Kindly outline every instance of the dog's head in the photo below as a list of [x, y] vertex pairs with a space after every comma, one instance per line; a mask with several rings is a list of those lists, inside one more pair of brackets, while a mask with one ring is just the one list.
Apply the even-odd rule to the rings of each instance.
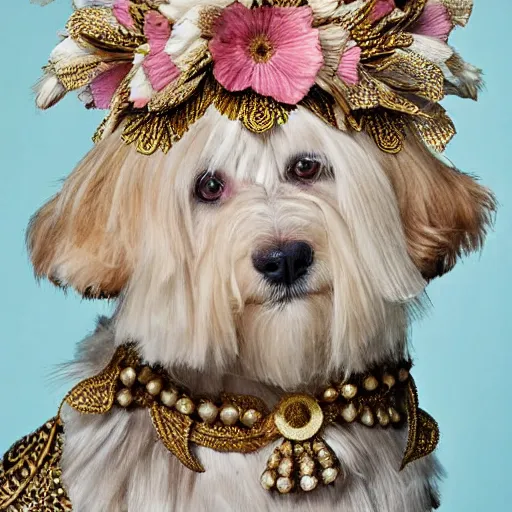
[[365, 134], [348, 134], [330, 128], [310, 112], [299, 108], [285, 125], [264, 136], [255, 135], [211, 109], [169, 153], [144, 156], [120, 142], [117, 132], [96, 146], [66, 181], [61, 192], [38, 212], [29, 227], [28, 240], [36, 273], [90, 296], [119, 296], [115, 330], [119, 340], [138, 339], [148, 359], [200, 369], [208, 365], [223, 369], [236, 367], [248, 376], [290, 388], [341, 369], [357, 371], [374, 362], [404, 354], [408, 306], [421, 294], [427, 280], [450, 269], [461, 253], [480, 247], [493, 205], [492, 195], [469, 177], [441, 163], [410, 136], [403, 151], [394, 156], [381, 153]]

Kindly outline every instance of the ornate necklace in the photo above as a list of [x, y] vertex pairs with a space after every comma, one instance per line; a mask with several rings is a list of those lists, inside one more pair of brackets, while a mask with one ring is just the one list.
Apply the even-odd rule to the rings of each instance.
[[[346, 424], [357, 422], [369, 428], [399, 428], [408, 423], [408, 439], [400, 470], [409, 463], [430, 454], [439, 442], [439, 429], [434, 419], [418, 407], [417, 391], [410, 372], [411, 361], [403, 361], [398, 364], [383, 365], [363, 374], [357, 374], [328, 386], [316, 396], [308, 394], [289, 394], [284, 396], [271, 411], [259, 397], [224, 393], [216, 400], [195, 397], [174, 384], [161, 366], [149, 365], [142, 361], [133, 344], [126, 344], [118, 348], [109, 364], [102, 372], [77, 384], [65, 398], [64, 403], [83, 414], [105, 414], [115, 407], [121, 407], [128, 412], [142, 408], [148, 409], [155, 431], [165, 447], [192, 471], [203, 472], [204, 468], [191, 452], [190, 445], [194, 444], [222, 452], [252, 453], [281, 438], [283, 442], [274, 449], [259, 480], [264, 489], [284, 494], [294, 491], [310, 492], [320, 484], [331, 485], [344, 471], [343, 465], [322, 437], [323, 430], [331, 423]], [[63, 488], [59, 485], [62, 424], [58, 417], [13, 447], [6, 455], [0, 471], [0, 510], [26, 495], [36, 482], [45, 482], [46, 496], [55, 505], [61, 499], [61, 507], [54, 510], [71, 510]]]

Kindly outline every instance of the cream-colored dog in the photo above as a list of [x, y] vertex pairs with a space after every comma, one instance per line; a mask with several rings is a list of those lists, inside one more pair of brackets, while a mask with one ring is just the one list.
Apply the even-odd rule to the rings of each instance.
[[[117, 132], [98, 144], [64, 183], [62, 191], [35, 215], [27, 236], [36, 273], [91, 297], [114, 297], [118, 308], [111, 319], [101, 321], [95, 333], [84, 341], [70, 370], [72, 377], [90, 377], [106, 366], [116, 346], [134, 339], [146, 361], [163, 365], [179, 382], [198, 393], [217, 394], [221, 391], [256, 394], [272, 405], [287, 391], [315, 392], [330, 380], [407, 356], [407, 336], [411, 311], [418, 307], [427, 281], [451, 269], [460, 254], [480, 247], [493, 205], [492, 196], [472, 179], [436, 159], [410, 135], [399, 155], [383, 154], [365, 134], [347, 134], [331, 128], [300, 106], [287, 123], [264, 137], [251, 133], [211, 108], [169, 152], [145, 156], [120, 141]], [[196, 449], [207, 471], [198, 475], [185, 468], [157, 439], [148, 414], [116, 409], [105, 415], [84, 416], [65, 406], [62, 413], [64, 424], [63, 479], [76, 512], [271, 511], [424, 512], [435, 507], [440, 466], [432, 455], [398, 471], [407, 437], [405, 429], [370, 429], [358, 424], [329, 426], [323, 435], [345, 467], [345, 480], [310, 494], [272, 495], [256, 483], [273, 446], [249, 455]]]

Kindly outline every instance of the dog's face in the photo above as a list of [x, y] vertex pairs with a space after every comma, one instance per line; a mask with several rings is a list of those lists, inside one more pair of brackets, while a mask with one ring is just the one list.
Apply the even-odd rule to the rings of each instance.
[[[421, 293], [430, 270], [454, 258], [435, 232], [438, 211], [448, 209], [433, 180], [425, 178], [429, 155], [416, 149], [410, 151], [420, 159], [409, 171], [411, 184], [416, 179], [418, 196], [413, 198], [402, 175], [407, 157], [382, 156], [365, 135], [350, 135], [330, 128], [309, 112], [299, 109], [285, 125], [264, 136], [251, 133], [211, 109], [169, 153], [144, 156], [120, 142], [116, 133], [97, 147], [68, 179], [61, 194], [41, 210], [32, 223], [29, 239], [37, 272], [88, 293], [120, 294], [116, 323], [118, 340], [138, 339], [148, 359], [202, 370], [205, 366], [242, 373], [249, 377], [290, 388], [345, 370], [357, 371], [374, 362], [404, 355], [407, 309]], [[471, 180], [443, 166], [442, 172], [472, 198], [472, 204], [463, 197], [460, 206], [444, 212], [446, 231], [464, 228], [466, 244], [477, 245], [484, 228], [490, 197]], [[425, 237], [418, 233], [421, 222], [431, 223]], [[452, 242], [455, 253], [465, 248], [461, 240]], [[438, 249], [433, 250], [432, 238], [439, 238]], [[464, 224], [470, 216], [474, 233]]]

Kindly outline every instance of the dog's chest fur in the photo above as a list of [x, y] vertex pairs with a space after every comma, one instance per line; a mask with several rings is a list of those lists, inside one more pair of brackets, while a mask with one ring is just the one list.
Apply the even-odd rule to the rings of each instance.
[[[209, 449], [193, 447], [206, 472], [201, 474], [194, 473], [181, 464], [158, 439], [147, 411], [115, 409], [104, 415], [82, 415], [65, 406], [62, 412], [65, 428], [65, 439], [62, 459], [63, 479], [76, 512], [105, 512], [258, 511], [307, 511], [340, 510], [347, 512], [423, 512], [431, 510], [440, 468], [435, 458], [431, 456], [411, 464], [403, 472], [398, 471], [406, 442], [406, 430], [369, 428], [359, 425], [328, 427], [323, 436], [339, 458], [346, 476], [328, 487], [321, 486], [309, 494], [276, 495], [262, 489], [258, 480], [275, 445], [268, 446], [253, 454], [219, 453]], [[112, 350], [103, 348], [100, 355], [89, 347], [87, 360], [77, 363], [73, 373], [88, 376], [96, 371], [101, 359], [108, 358]], [[105, 339], [100, 337], [92, 344], [99, 348]]]

